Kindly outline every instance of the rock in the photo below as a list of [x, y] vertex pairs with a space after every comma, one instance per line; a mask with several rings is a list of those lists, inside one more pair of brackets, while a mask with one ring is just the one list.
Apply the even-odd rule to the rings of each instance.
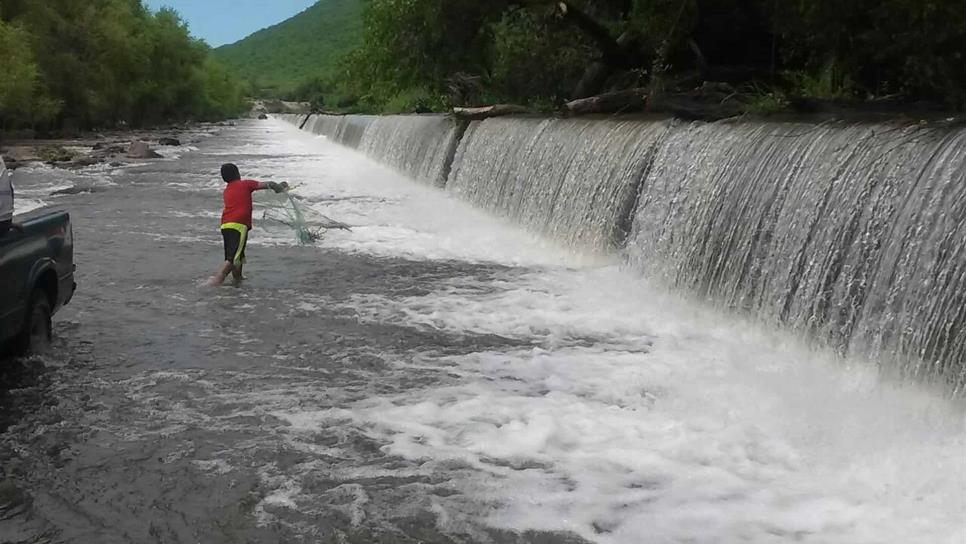
[[100, 163], [104, 159], [96, 157], [82, 157], [76, 159], [71, 162], [70, 166], [79, 168], [82, 167], [92, 166]]
[[118, 161], [114, 161], [110, 163], [109, 162], [109, 166], [117, 168], [118, 167], [120, 167], [124, 165], [124, 163]]
[[159, 138], [159, 145], [166, 146], [180, 146], [181, 144], [180, 140], [173, 138], [169, 137]]
[[258, 115], [258, 119], [261, 120], [266, 120], [268, 119], [268, 115], [264, 113], [262, 113]]
[[37, 151], [41, 160], [50, 164], [61, 162], [68, 162], [74, 160], [74, 154], [60, 146], [46, 146]]
[[84, 193], [91, 194], [99, 191], [94, 186], [90, 185], [82, 185], [80, 186], [76, 186], [59, 190], [50, 193], [50, 196], [75, 195]]
[[95, 143], [92, 147], [92, 151], [118, 152], [123, 153], [125, 150], [124, 146], [117, 143], [118, 142], [105, 141]]
[[140, 141], [132, 142], [127, 152], [127, 158], [140, 159], [160, 158], [163, 157], [151, 149], [146, 142]]
[[16, 486], [12, 480], [5, 478], [0, 482], [0, 511], [8, 512], [13, 511], [14, 507], [20, 506], [29, 503], [29, 498]]

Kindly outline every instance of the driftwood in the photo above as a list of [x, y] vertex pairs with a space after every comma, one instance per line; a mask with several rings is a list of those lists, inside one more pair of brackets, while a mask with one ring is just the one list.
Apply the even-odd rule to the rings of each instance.
[[647, 90], [643, 88], [635, 88], [602, 94], [597, 96], [575, 100], [567, 103], [564, 107], [567, 114], [571, 116], [606, 113], [634, 112], [643, 110], [647, 102]]
[[481, 120], [493, 117], [527, 113], [529, 110], [521, 106], [508, 104], [498, 104], [482, 107], [459, 107], [453, 108], [453, 115], [459, 119], [468, 120]]
[[714, 94], [704, 95], [699, 92], [692, 93], [670, 94], [663, 93], [651, 96], [648, 101], [648, 111], [658, 113], [665, 113], [670, 114], [680, 119], [692, 121], [713, 121], [730, 118], [743, 114], [746, 106], [736, 99], [722, 98]]

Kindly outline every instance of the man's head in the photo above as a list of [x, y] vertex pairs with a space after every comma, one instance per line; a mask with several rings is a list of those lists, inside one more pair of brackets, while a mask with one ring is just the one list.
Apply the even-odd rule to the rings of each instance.
[[240, 173], [238, 167], [233, 164], [230, 163], [222, 165], [221, 170], [221, 175], [223, 179], [227, 184], [233, 181], [237, 181], [241, 179]]

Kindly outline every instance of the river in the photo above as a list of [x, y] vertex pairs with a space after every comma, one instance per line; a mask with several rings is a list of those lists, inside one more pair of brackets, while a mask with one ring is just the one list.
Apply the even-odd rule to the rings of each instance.
[[[23, 199], [69, 208], [74, 222], [79, 290], [72, 304], [55, 317], [56, 347], [47, 357], [9, 364], [0, 379], [0, 542], [261, 542], [766, 543], [957, 543], [966, 540], [966, 420], [962, 404], [921, 386], [883, 381], [869, 364], [809, 346], [801, 338], [726, 314], [660, 288], [610, 258], [574, 252], [464, 203], [456, 195], [413, 182], [357, 153], [271, 119], [198, 130], [186, 145], [158, 161], [119, 168], [95, 167], [74, 175], [47, 168], [21, 169], [14, 180]], [[247, 178], [290, 182], [306, 207], [353, 226], [352, 232], [332, 231], [311, 247], [300, 246], [287, 226], [257, 219], [242, 287], [202, 287], [221, 259], [219, 167], [235, 161]], [[51, 191], [74, 183], [94, 187], [95, 192], [49, 197]], [[280, 201], [259, 193], [260, 210]]]

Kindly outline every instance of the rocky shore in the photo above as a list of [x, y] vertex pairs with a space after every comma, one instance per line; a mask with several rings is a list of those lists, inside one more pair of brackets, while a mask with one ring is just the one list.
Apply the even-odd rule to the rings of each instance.
[[[163, 157], [158, 151], [174, 146], [190, 145], [201, 126], [188, 124], [153, 130], [136, 130], [96, 132], [70, 138], [41, 139], [19, 138], [0, 139], [0, 152], [7, 167], [12, 169], [31, 164], [42, 163], [65, 169], [78, 169], [105, 163], [115, 166]], [[211, 126], [227, 126], [235, 124], [229, 121]]]

